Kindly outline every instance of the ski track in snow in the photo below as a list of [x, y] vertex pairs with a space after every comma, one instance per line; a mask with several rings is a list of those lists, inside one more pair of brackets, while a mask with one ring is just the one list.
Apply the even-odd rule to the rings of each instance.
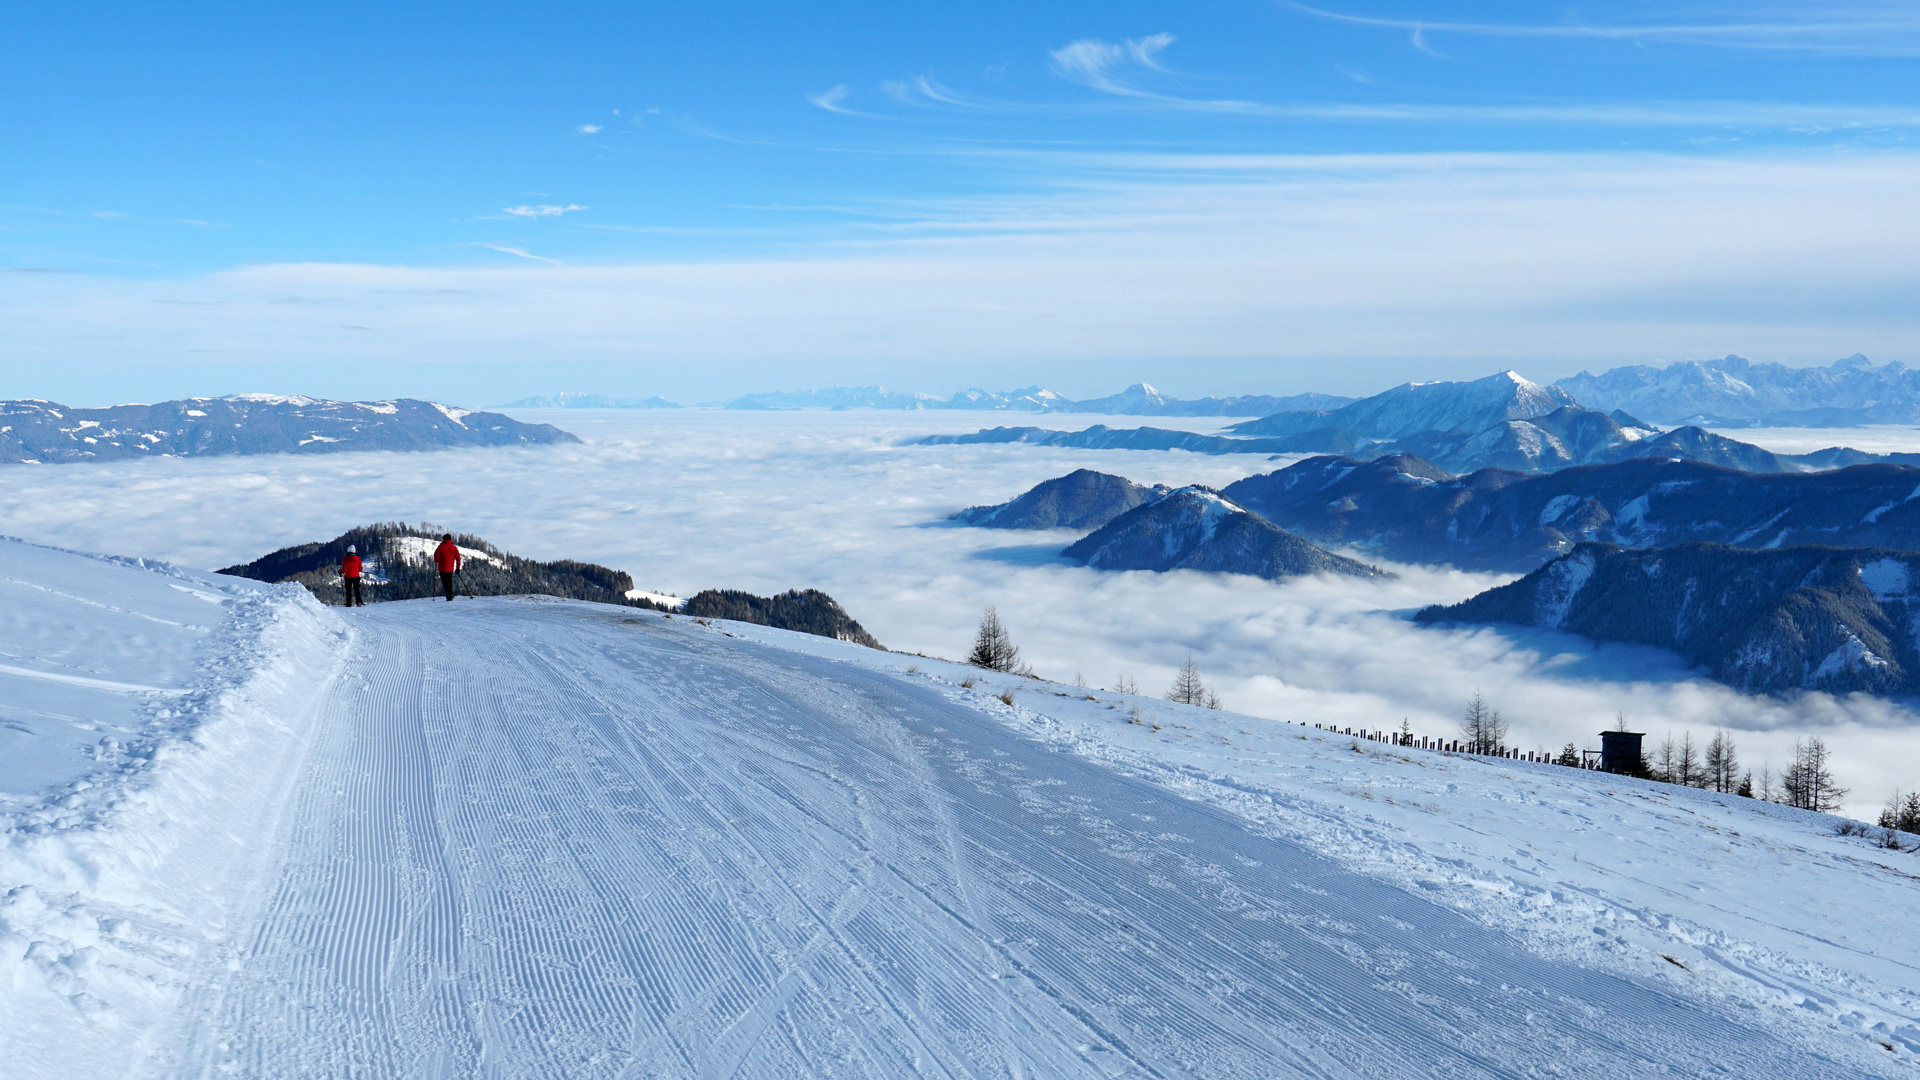
[[176, 1076], [485, 1077], [1203, 1077], [1910, 1076], [1908, 1058], [1848, 1053], [1843, 1061], [1774, 1035], [1763, 1012], [1714, 1008], [1645, 982], [1544, 958], [1431, 899], [1354, 872], [1221, 810], [1032, 739], [929, 682], [696, 629], [691, 622], [579, 604], [505, 600], [389, 603], [350, 613], [354, 652], [326, 696], [300, 779], [285, 791], [277, 867], [262, 885], [263, 912], [163, 1071]]

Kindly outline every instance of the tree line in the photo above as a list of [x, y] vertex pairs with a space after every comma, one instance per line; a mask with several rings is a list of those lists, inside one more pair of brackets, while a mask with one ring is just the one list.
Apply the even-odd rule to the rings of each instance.
[[[1019, 650], [994, 607], [990, 606], [985, 609], [966, 663], [989, 670], [1035, 678], [1031, 665], [1021, 660]], [[1216, 691], [1206, 686], [1193, 656], [1190, 652], [1169, 690], [1163, 696], [1169, 701], [1217, 710], [1223, 707], [1221, 698]], [[1138, 693], [1138, 686], [1123, 672], [1115, 688], [1118, 693]]]
[[[1702, 745], [1690, 729], [1677, 740], [1669, 733], [1655, 749], [1645, 748], [1625, 773], [1644, 779], [1719, 792], [1821, 812], [1839, 810], [1850, 790], [1839, 785], [1832, 770], [1830, 751], [1818, 735], [1796, 740], [1790, 762], [1777, 772], [1764, 763], [1757, 777], [1751, 769], [1742, 770], [1736, 739], [1722, 728]], [[1477, 689], [1464, 710], [1458, 747], [1461, 752], [1494, 756], [1508, 755], [1509, 724]], [[1034, 677], [994, 607], [987, 607], [966, 662], [989, 670]], [[1171, 702], [1222, 709], [1220, 696], [1205, 684], [1191, 652], [1164, 697]], [[1920, 792], [1896, 792], [1880, 816], [1881, 829], [1920, 834]], [[1565, 767], [1592, 768], [1595, 751], [1583, 751], [1570, 741], [1557, 754], [1540, 750], [1537, 759]], [[1400, 730], [1387, 738], [1403, 745], [1416, 745], [1409, 721], [1403, 720]], [[1123, 672], [1115, 689], [1120, 693], [1138, 693], [1138, 685]], [[1616, 730], [1627, 731], [1625, 714], [1616, 716]]]

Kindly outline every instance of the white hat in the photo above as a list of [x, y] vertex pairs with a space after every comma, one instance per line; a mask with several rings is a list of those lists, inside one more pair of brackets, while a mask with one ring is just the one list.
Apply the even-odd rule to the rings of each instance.
[[347, 553], [352, 554], [357, 552], [356, 546], [350, 544], [347, 548]]

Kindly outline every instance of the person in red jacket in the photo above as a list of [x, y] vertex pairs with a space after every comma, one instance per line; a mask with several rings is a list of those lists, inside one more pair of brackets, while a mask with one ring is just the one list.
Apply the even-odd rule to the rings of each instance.
[[340, 568], [346, 599], [346, 606], [365, 606], [361, 591], [362, 561], [356, 551], [356, 546], [348, 545]]
[[454, 599], [453, 586], [453, 576], [462, 566], [462, 556], [459, 547], [455, 545], [450, 534], [443, 535], [442, 541], [435, 550], [433, 558], [439, 570], [446, 599], [450, 602]]

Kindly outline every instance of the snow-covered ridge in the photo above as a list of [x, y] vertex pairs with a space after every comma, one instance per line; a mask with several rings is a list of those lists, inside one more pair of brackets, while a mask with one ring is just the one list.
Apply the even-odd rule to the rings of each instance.
[[499, 414], [480, 413], [412, 399], [377, 402], [328, 401], [295, 395], [243, 394], [220, 398], [197, 398], [146, 405], [124, 405], [101, 409], [72, 409], [36, 401], [0, 401], [0, 462], [69, 463], [200, 455], [339, 452], [361, 450], [427, 450], [466, 446], [500, 446], [578, 442], [573, 436], [550, 425], [523, 423]]
[[1896, 361], [1876, 367], [1860, 353], [1821, 367], [1789, 367], [1776, 363], [1756, 363], [1732, 354], [1716, 360], [1678, 362], [1661, 367], [1642, 365], [1615, 368], [1597, 375], [1586, 372], [1556, 382], [1592, 408], [1623, 410], [1659, 423], [1703, 423], [1738, 426], [1757, 425], [1842, 427], [1869, 424], [1912, 423], [1920, 421], [1920, 372]]

